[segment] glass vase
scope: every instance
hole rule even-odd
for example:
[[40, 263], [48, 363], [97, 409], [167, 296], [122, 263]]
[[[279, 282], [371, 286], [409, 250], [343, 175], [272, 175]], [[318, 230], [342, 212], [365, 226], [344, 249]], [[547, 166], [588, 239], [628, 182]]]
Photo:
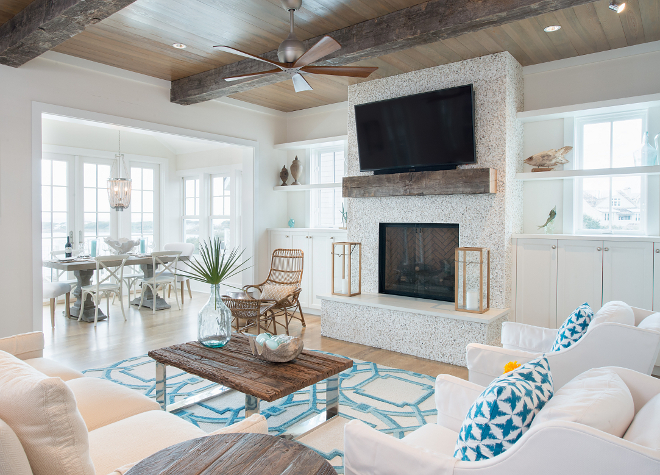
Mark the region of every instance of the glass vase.
[[224, 304], [221, 298], [220, 285], [212, 285], [209, 299], [200, 311], [198, 315], [198, 340], [202, 345], [213, 348], [220, 348], [224, 346], [229, 342], [231, 335], [232, 314], [228, 307]]

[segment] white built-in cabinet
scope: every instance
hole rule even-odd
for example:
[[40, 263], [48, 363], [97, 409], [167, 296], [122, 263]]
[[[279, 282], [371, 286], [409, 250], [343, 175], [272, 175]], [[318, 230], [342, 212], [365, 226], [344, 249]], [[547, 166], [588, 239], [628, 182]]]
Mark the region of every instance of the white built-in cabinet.
[[635, 307], [650, 309], [660, 308], [660, 243], [640, 240], [608, 240], [587, 237], [580, 239], [518, 238], [514, 240], [515, 248], [515, 318], [516, 322], [557, 329], [576, 307], [586, 302], [595, 310], [599, 310], [603, 303], [613, 300], [622, 300]]
[[331, 267], [332, 263], [331, 254], [333, 242], [347, 241], [347, 231], [335, 229], [269, 229], [269, 256], [276, 249], [301, 249], [304, 254], [304, 266], [302, 282], [302, 291], [300, 295], [300, 302], [304, 310], [318, 311], [321, 307], [321, 301], [317, 295], [331, 294]]

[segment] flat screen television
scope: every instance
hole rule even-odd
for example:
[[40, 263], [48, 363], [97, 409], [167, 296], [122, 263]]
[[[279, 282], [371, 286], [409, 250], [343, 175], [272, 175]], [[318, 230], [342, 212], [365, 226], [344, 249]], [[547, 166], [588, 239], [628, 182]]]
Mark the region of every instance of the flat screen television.
[[476, 155], [474, 131], [474, 92], [472, 84], [370, 103], [355, 105], [355, 111], [360, 170], [381, 173], [396, 173], [410, 171], [453, 169], [458, 165], [476, 163]]

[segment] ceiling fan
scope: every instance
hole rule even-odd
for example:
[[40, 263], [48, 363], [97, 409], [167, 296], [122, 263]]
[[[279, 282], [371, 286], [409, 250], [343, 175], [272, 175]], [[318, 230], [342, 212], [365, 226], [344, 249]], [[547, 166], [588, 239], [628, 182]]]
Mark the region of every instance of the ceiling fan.
[[294, 12], [302, 7], [302, 0], [281, 0], [282, 5], [290, 14], [290, 34], [280, 45], [278, 49], [278, 56], [279, 62], [269, 60], [226, 46], [213, 46], [220, 50], [271, 64], [279, 68], [266, 71], [224, 78], [227, 81], [234, 81], [254, 77], [283, 72], [288, 74], [291, 78], [296, 92], [313, 90], [301, 73], [306, 73], [349, 77], [366, 78], [378, 68], [374, 67], [330, 66], [310, 66], [310, 64], [340, 49], [341, 45], [335, 40], [329, 36], [325, 36], [306, 52], [302, 41], [298, 40], [294, 33]]

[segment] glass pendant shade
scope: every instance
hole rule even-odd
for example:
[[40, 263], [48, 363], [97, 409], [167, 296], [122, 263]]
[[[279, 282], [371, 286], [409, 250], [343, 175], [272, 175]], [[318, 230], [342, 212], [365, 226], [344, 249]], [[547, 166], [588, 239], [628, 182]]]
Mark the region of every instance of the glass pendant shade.
[[120, 211], [130, 206], [132, 186], [132, 180], [125, 178], [109, 178], [107, 184], [108, 197], [111, 208]]

